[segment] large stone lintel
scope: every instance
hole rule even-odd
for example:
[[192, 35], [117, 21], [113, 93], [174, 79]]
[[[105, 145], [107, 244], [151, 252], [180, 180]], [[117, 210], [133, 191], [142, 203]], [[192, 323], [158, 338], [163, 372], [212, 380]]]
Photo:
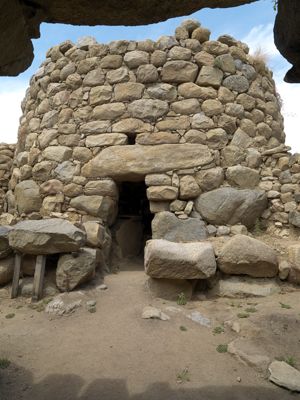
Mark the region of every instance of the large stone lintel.
[[213, 159], [210, 151], [207, 146], [199, 144], [165, 144], [161, 145], [149, 146], [129, 145], [108, 147], [101, 152], [93, 159], [84, 166], [82, 170], [83, 175], [90, 178], [103, 177], [110, 177], [118, 181], [138, 181], [144, 179], [145, 175], [153, 173], [159, 173], [168, 171], [188, 168], [199, 167], [210, 163]]

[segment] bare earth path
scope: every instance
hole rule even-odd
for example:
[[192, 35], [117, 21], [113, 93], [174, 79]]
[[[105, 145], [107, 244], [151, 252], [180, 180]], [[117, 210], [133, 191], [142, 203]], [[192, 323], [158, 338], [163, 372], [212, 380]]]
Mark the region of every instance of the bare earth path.
[[[8, 358], [12, 364], [6, 369], [0, 369], [0, 400], [158, 400], [162, 399], [171, 400], [280, 400], [293, 399], [299, 396], [273, 385], [260, 373], [246, 365], [242, 364], [229, 354], [218, 353], [215, 348], [220, 344], [226, 344], [238, 337], [252, 338], [271, 358], [280, 355], [292, 355], [300, 363], [300, 319], [299, 291], [251, 301], [256, 302], [257, 311], [247, 319], [238, 319], [242, 329], [240, 335], [225, 327], [225, 333], [213, 335], [213, 328], [230, 319], [236, 319], [237, 312], [246, 307], [249, 300], [238, 300], [220, 299], [191, 302], [181, 307], [174, 302], [165, 302], [161, 300], [151, 300], [143, 285], [145, 278], [144, 271], [132, 269], [106, 277], [107, 291], [92, 289], [84, 292], [85, 300], [93, 299], [97, 301], [97, 313], [89, 313], [84, 306], [69, 316], [55, 317], [30, 309], [24, 299], [10, 300], [0, 300], [0, 358]], [[140, 319], [143, 307], [150, 304], [159, 307], [171, 317], [169, 321]], [[211, 327], [202, 326], [187, 318], [188, 314], [196, 310], [211, 320]], [[189, 381], [178, 383], [177, 376], [187, 367]], [[292, 309], [282, 309], [279, 302], [288, 303]], [[9, 319], [5, 318], [6, 314], [14, 312], [16, 317]], [[169, 309], [170, 305], [180, 310]], [[180, 330], [183, 325], [187, 330]]]

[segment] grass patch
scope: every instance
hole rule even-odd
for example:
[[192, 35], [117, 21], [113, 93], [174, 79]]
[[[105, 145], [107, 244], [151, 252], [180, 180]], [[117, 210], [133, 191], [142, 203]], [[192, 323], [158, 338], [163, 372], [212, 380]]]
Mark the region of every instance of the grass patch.
[[292, 306], [289, 305], [284, 303], [280, 302], [281, 308], [286, 309], [292, 309]]
[[45, 310], [47, 304], [49, 304], [53, 299], [51, 296], [50, 298], [46, 298], [36, 303], [32, 303], [28, 305], [28, 307], [38, 312], [41, 312]]
[[181, 383], [190, 382], [190, 377], [189, 368], [187, 367], [185, 367], [182, 371], [177, 374], [176, 381], [177, 383]]
[[180, 329], [182, 331], [187, 331], [187, 328], [184, 326], [180, 326], [179, 330]]
[[227, 353], [228, 349], [228, 345], [226, 344], [219, 344], [216, 348], [217, 352], [220, 353]]
[[224, 327], [222, 326], [218, 326], [213, 329], [213, 334], [215, 335], [224, 333]]
[[296, 368], [296, 363], [297, 365], [296, 359], [292, 356], [282, 356], [280, 357], [276, 357], [276, 360], [281, 361], [283, 361], [292, 367]]
[[183, 292], [179, 294], [177, 298], [177, 304], [180, 305], [185, 305], [187, 304], [187, 300], [185, 295]]
[[6, 319], [11, 319], [15, 317], [15, 313], [10, 313], [6, 315], [5, 316]]
[[245, 312], [240, 312], [242, 313], [238, 313], [237, 316], [239, 318], [243, 319], [244, 318], [248, 318], [250, 316], [249, 313]]
[[8, 359], [4, 358], [0, 358], [0, 369], [5, 369], [9, 367], [11, 363]]

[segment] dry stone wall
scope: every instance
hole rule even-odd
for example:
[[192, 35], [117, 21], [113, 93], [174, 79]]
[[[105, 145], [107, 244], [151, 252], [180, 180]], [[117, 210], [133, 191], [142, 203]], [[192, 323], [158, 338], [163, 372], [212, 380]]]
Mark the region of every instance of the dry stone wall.
[[[68, 41], [50, 49], [44, 63], [32, 78], [22, 105], [23, 110], [15, 156], [12, 162], [13, 146], [0, 146], [0, 158], [5, 164], [3, 191], [5, 198], [2, 219], [8, 225], [28, 218], [29, 246], [32, 247], [31, 231], [40, 236], [40, 223], [47, 231], [54, 226], [59, 239], [64, 220], [71, 221], [86, 239], [79, 252], [87, 261], [82, 274], [76, 275], [81, 258], [70, 254], [59, 258], [56, 284], [60, 290], [68, 290], [93, 277], [97, 265], [107, 271], [112, 259], [122, 256], [114, 245], [118, 235], [132, 236], [131, 226], [136, 220], [125, 221], [121, 228], [117, 219], [121, 183], [145, 182], [151, 213], [155, 215], [152, 221], [152, 240], [148, 241], [145, 252], [145, 267], [152, 286], [158, 284], [150, 279], [206, 279], [215, 277], [216, 267], [224, 274], [243, 274], [253, 277], [279, 277], [299, 284], [299, 267], [296, 261], [297, 246], [290, 251], [288, 266], [280, 262], [274, 250], [247, 236], [247, 230], [256, 225], [259, 230], [263, 223], [270, 233], [288, 237], [291, 225], [300, 228], [300, 154], [291, 155], [285, 141], [279, 98], [271, 73], [260, 59], [251, 57], [247, 45], [227, 35], [210, 41], [210, 31], [195, 21], [185, 21], [175, 30], [175, 36], [163, 36], [157, 41], [116, 41], [109, 44], [99, 44], [89, 37], [76, 45]], [[21, 251], [11, 241], [23, 222], [12, 227], [6, 227], [2, 233], [5, 249]], [[218, 241], [208, 237], [233, 235], [221, 252], [212, 245]], [[23, 247], [28, 254], [34, 254], [25, 243]], [[12, 278], [6, 274], [2, 282], [6, 283]], [[180, 263], [175, 269], [174, 258]], [[69, 275], [75, 279], [71, 286]], [[183, 271], [181, 265], [190, 266]]]
[[9, 181], [11, 177], [11, 170], [12, 168], [15, 149], [16, 146], [14, 144], [10, 144], [0, 143], [0, 214], [7, 211], [6, 200], [5, 200], [8, 189]]
[[[148, 40], [138, 42], [122, 40], [100, 45], [89, 39], [77, 45], [67, 41], [49, 50], [45, 61], [32, 79], [23, 104], [23, 115], [20, 126], [17, 154], [9, 189], [8, 208], [20, 217], [38, 213], [43, 217], [62, 217], [80, 223], [99, 218], [109, 225], [114, 224], [118, 205], [118, 182], [145, 180], [151, 212], [170, 211], [184, 220], [198, 211], [209, 224], [220, 225], [243, 223], [250, 227], [263, 212], [263, 218], [285, 224], [297, 218], [298, 164], [297, 157], [291, 158], [284, 143], [283, 120], [272, 74], [261, 61], [248, 55], [248, 46], [227, 35], [210, 41], [210, 31], [194, 21], [186, 21], [176, 29], [175, 36], [163, 36], [156, 42]], [[225, 217], [211, 219], [208, 214], [217, 210], [205, 210], [206, 192], [212, 192], [207, 203], [216, 208], [223, 197], [236, 198], [237, 193], [240, 200], [221, 212], [229, 214]], [[253, 207], [245, 221], [237, 216], [236, 208], [246, 211], [248, 202], [259, 202]]]

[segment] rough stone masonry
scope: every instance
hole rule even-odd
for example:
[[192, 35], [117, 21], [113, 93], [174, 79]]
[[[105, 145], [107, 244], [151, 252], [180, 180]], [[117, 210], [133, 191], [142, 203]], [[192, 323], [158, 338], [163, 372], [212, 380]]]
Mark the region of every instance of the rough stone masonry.
[[[23, 115], [20, 121], [19, 136], [12, 168], [7, 168], [11, 173], [1, 220], [3, 224], [13, 224], [22, 219], [61, 218], [71, 222], [87, 232], [87, 245], [101, 250], [104, 260], [109, 263], [111, 243], [110, 228], [114, 226], [118, 212], [119, 184], [123, 182], [145, 182], [151, 213], [155, 215], [152, 224], [153, 240], [167, 240], [179, 243], [203, 241], [212, 236], [247, 234], [247, 229], [261, 221], [274, 233], [284, 236], [288, 235], [290, 226], [300, 227], [300, 154], [291, 155], [285, 141], [279, 98], [271, 72], [260, 59], [249, 55], [249, 46], [227, 35], [222, 35], [216, 40], [210, 40], [210, 31], [195, 21], [187, 20], [176, 29], [174, 36], [164, 36], [156, 41], [115, 41], [108, 44], [99, 44], [90, 38], [75, 44], [67, 41], [50, 49], [40, 68], [32, 78], [22, 105]], [[266, 263], [272, 264], [272, 271], [278, 272], [278, 264], [272, 253]], [[229, 269], [235, 274], [244, 272], [231, 265]], [[214, 259], [209, 270], [214, 270]], [[254, 272], [260, 278], [264, 273]], [[157, 245], [151, 245], [152, 252]], [[186, 253], [179, 249], [178, 254]]]

